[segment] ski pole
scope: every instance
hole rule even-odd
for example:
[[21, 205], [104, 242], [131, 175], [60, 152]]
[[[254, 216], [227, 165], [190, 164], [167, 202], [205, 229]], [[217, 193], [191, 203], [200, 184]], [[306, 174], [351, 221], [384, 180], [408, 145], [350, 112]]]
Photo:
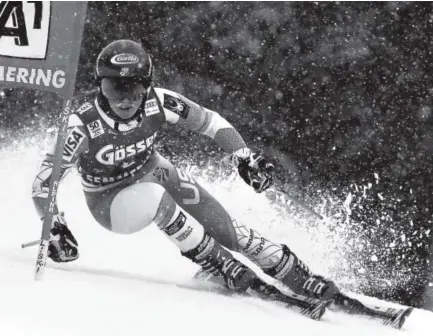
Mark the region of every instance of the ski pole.
[[273, 191], [276, 193], [280, 193], [296, 204], [301, 207], [305, 210], [319, 219], [323, 221], [324, 217], [305, 204], [301, 202], [287, 193], [287, 192], [281, 189], [274, 189], [276, 188], [268, 190]]
[[29, 247], [34, 246], [40, 243], [42, 241], [40, 239], [26, 243], [22, 244], [21, 246], [22, 248], [26, 248]]

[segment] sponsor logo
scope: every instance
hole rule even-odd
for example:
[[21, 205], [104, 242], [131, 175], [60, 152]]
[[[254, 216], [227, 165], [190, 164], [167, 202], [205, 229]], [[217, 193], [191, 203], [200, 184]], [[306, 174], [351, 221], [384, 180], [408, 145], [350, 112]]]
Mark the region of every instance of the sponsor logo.
[[180, 231], [183, 227], [186, 221], [186, 217], [181, 210], [178, 216], [174, 222], [168, 226], [164, 228], [164, 232], [165, 231], [167, 235], [171, 236]]
[[157, 114], [160, 112], [156, 99], [152, 99], [145, 102], [145, 114], [146, 116], [150, 116], [156, 114]]
[[46, 261], [45, 257], [45, 253], [49, 254], [49, 251], [47, 251], [48, 247], [45, 240], [42, 240], [40, 244], [39, 252], [37, 258], [37, 268], [36, 272], [39, 273], [41, 268], [45, 267]]
[[121, 65], [135, 64], [139, 62], [139, 58], [135, 55], [126, 53], [122, 53], [114, 56], [111, 58], [111, 62], [112, 64]]
[[132, 170], [123, 172], [114, 176], [95, 176], [88, 174], [82, 175], [82, 177], [85, 181], [95, 185], [106, 185], [123, 180], [124, 179], [132, 176], [141, 169], [144, 165], [145, 164], [141, 164], [133, 169]]
[[183, 204], [198, 204], [200, 201], [200, 194], [198, 188], [197, 188], [195, 179], [188, 173], [182, 170], [183, 169], [176, 168], [177, 173], [180, 181], [180, 186], [185, 189], [189, 189], [188, 193], [193, 195], [192, 198], [186, 198], [182, 199]]
[[153, 135], [146, 139], [143, 139], [133, 144], [125, 146], [123, 145], [119, 146], [115, 146], [111, 144], [107, 145], [103, 147], [96, 153], [96, 157], [97, 161], [105, 165], [116, 165], [122, 161], [128, 158], [132, 157], [145, 151], [150, 148], [153, 144], [156, 134], [155, 132]]
[[58, 88], [63, 88], [66, 82], [65, 76], [67, 76], [63, 70], [55, 70], [35, 68], [29, 68], [6, 66], [0, 66], [0, 81], [21, 83], [30, 84], [41, 86]]
[[294, 263], [294, 259], [292, 255], [288, 255], [284, 253], [283, 257], [279, 264], [277, 266], [274, 271], [275, 275], [273, 276], [277, 279], [282, 279], [291, 269]]
[[78, 127], [74, 127], [69, 134], [65, 142], [65, 144], [63, 150], [63, 160], [70, 162], [74, 156], [83, 140], [84, 140], [85, 136], [80, 130]]
[[181, 117], [186, 119], [189, 113], [189, 107], [185, 102], [178, 98], [167, 94], [164, 94], [164, 108], [165, 108], [177, 114]]
[[189, 226], [188, 226], [185, 231], [178, 236], [177, 235], [176, 240], [181, 241], [182, 241], [189, 237], [193, 230], [193, 228]]
[[212, 238], [206, 233], [201, 243], [196, 248], [197, 253], [196, 258], [196, 260], [200, 260], [204, 258], [211, 252], [215, 245], [215, 240]]
[[249, 238], [246, 245], [245, 246], [243, 250], [248, 250], [252, 243], [254, 239], [254, 230], [250, 229], [250, 233]]
[[192, 177], [190, 173], [187, 172], [182, 169], [178, 168], [176, 168], [177, 173], [179, 178], [182, 182], [186, 182], [194, 184], [196, 183], [196, 180]]
[[125, 169], [133, 165], [134, 163], [135, 165], [135, 160], [130, 160], [132, 161], [124, 161], [121, 166], [124, 170]]
[[287, 256], [289, 255], [283, 254], [283, 257], [280, 262], [275, 269], [275, 271], [277, 274], [281, 271], [288, 261], [289, 257]]
[[69, 100], [67, 100], [64, 108], [62, 111], [61, 118], [61, 122], [62, 125], [59, 132], [64, 133], [67, 131], [68, 125], [68, 119], [71, 112], [70, 105], [71, 101]]
[[54, 181], [53, 185], [53, 189], [52, 194], [53, 196], [50, 202], [48, 210], [49, 213], [53, 213], [55, 208], [56, 202], [56, 196], [58, 191], [59, 181]]
[[265, 243], [266, 243], [266, 239], [262, 237], [260, 239], [260, 243], [259, 243], [257, 248], [256, 249], [252, 254], [252, 256], [256, 256], [262, 251], [263, 251]]
[[0, 55], [20, 58], [41, 59], [45, 59], [47, 52], [50, 18], [50, 2], [40, 1], [0, 1]]
[[87, 102], [85, 103], [79, 107], [76, 111], [76, 113], [81, 114], [87, 111], [92, 108], [92, 104], [89, 102]]
[[93, 139], [103, 134], [104, 134], [104, 129], [100, 120], [99, 119], [87, 124], [87, 128], [92, 139]]
[[163, 183], [167, 181], [169, 177], [169, 170], [166, 168], [161, 167], [157, 167], [154, 172], [153, 175], [160, 183]]

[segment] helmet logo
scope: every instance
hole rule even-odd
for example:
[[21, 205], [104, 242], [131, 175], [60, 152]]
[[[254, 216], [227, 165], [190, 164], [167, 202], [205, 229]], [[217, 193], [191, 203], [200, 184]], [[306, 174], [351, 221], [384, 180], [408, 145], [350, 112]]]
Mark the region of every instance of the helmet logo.
[[113, 56], [111, 59], [111, 64], [122, 65], [135, 64], [139, 62], [139, 58], [135, 55], [131, 54], [124, 53]]
[[129, 71], [129, 68], [125, 67], [123, 68], [122, 68], [120, 72], [120, 76], [124, 76], [128, 75]]

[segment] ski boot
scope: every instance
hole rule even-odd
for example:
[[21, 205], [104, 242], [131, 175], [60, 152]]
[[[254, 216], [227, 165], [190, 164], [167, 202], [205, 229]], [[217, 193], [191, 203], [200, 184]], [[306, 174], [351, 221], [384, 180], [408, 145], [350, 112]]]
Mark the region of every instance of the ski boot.
[[315, 299], [326, 300], [334, 299], [335, 295], [340, 292], [334, 282], [325, 278], [324, 277], [312, 274], [308, 267], [293, 253], [289, 249], [286, 245], [282, 244], [283, 255], [279, 263], [274, 267], [265, 271], [266, 274], [280, 281], [291, 290], [297, 294], [304, 295]]
[[230, 290], [228, 292], [244, 295], [251, 295], [266, 300], [280, 302], [284, 303], [288, 306], [298, 308], [303, 315], [306, 315], [315, 320], [319, 320], [323, 315], [328, 307], [332, 304], [333, 300], [326, 300], [314, 299], [294, 294], [289, 294], [283, 293], [274, 286], [267, 283], [260, 279], [252, 270], [242, 263], [234, 258], [230, 252], [226, 250], [220, 245], [206, 234], [205, 237], [198, 247], [188, 252], [182, 252], [182, 255], [190, 259], [202, 267], [195, 275], [193, 279], [218, 285], [217, 290], [224, 288]]

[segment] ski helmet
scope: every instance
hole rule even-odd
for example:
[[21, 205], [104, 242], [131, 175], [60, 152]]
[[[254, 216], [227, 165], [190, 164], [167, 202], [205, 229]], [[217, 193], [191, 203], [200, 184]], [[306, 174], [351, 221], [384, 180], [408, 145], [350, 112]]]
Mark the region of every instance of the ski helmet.
[[97, 59], [96, 64], [96, 77], [102, 93], [107, 99], [121, 99], [127, 96], [139, 94], [144, 94], [151, 83], [153, 69], [151, 57], [143, 48], [140, 44], [130, 40], [118, 40], [109, 44], [102, 50]]

